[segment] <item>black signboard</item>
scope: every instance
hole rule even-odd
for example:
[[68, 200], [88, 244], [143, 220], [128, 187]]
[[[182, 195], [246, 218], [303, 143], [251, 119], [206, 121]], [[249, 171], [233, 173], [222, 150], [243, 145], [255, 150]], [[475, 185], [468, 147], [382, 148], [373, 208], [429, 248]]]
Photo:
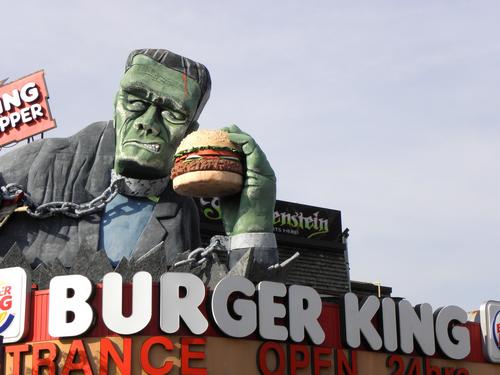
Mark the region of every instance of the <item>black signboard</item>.
[[[340, 211], [283, 201], [277, 200], [274, 215], [274, 231], [279, 237], [284, 238], [306, 241], [312, 245], [319, 242], [341, 243], [342, 228]], [[208, 230], [214, 233], [224, 234], [220, 211], [220, 204], [218, 198], [201, 198], [196, 200], [200, 213], [200, 218], [202, 230]]]

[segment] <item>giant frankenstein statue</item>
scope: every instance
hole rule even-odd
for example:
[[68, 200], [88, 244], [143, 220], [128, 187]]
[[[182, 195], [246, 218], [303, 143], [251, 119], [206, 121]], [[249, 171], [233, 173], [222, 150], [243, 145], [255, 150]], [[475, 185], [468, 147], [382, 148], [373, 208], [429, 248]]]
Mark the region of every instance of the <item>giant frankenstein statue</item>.
[[[41, 262], [49, 263], [59, 259], [66, 268], [71, 267], [81, 249], [92, 251], [104, 250], [111, 263], [116, 266], [122, 259], [138, 259], [152, 249], [160, 249], [168, 265], [172, 265], [178, 254], [201, 246], [197, 210], [192, 199], [177, 195], [172, 189], [169, 179], [176, 148], [184, 137], [198, 128], [198, 118], [209, 97], [211, 86], [209, 71], [201, 64], [165, 50], [143, 49], [131, 52], [115, 101], [114, 121], [93, 123], [70, 138], [41, 140], [17, 149], [0, 158], [0, 187], [13, 183], [23, 186], [30, 196], [34, 206], [49, 203], [38, 210], [31, 209], [32, 214], [14, 213], [0, 229], [0, 255], [4, 256], [16, 242], [32, 267]], [[274, 264], [278, 260], [272, 225], [275, 196], [275, 179], [274, 174], [263, 152], [251, 137], [235, 126], [223, 129], [230, 134], [231, 141], [241, 147], [246, 159], [246, 175], [242, 193], [221, 199], [224, 228], [229, 236], [230, 263], [234, 264], [248, 248], [254, 248], [259, 262], [267, 266]], [[101, 193], [117, 190], [118, 194], [105, 205], [98, 206], [96, 202], [75, 209], [73, 203], [80, 204], [97, 199], [98, 204], [103, 201]]]

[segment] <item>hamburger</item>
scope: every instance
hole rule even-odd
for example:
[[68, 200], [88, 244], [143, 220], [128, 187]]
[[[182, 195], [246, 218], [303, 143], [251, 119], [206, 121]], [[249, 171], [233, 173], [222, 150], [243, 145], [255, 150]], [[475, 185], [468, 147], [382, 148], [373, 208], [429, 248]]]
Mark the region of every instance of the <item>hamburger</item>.
[[171, 178], [173, 182], [173, 188], [178, 194], [195, 197], [220, 197], [230, 195], [241, 191], [243, 182], [243, 175], [242, 154], [238, 147], [230, 141], [228, 133], [218, 130], [199, 130], [188, 135], [180, 144], [176, 151], [174, 165], [171, 172]]

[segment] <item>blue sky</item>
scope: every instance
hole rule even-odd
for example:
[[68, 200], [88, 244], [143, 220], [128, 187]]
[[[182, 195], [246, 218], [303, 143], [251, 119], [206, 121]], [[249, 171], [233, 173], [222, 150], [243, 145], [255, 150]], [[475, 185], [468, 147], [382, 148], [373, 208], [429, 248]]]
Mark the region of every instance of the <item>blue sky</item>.
[[3, 43], [0, 64], [0, 77], [18, 78], [41, 68], [45, 69], [52, 111], [59, 127], [46, 136], [69, 136], [93, 121], [111, 119], [114, 99], [127, 54], [135, 48], [166, 48], [206, 64], [212, 74], [212, 96], [200, 120], [202, 127], [216, 128], [235, 123], [254, 136], [269, 157], [278, 177], [278, 199], [342, 210], [344, 225], [352, 230], [349, 245], [352, 279], [379, 282], [393, 287], [395, 296], [405, 296], [413, 303], [429, 302], [435, 307], [454, 303], [470, 311], [487, 299], [500, 299], [495, 270], [500, 261], [500, 179], [498, 166], [500, 158], [500, 39], [499, 7], [498, 2], [472, 1], [318, 1], [307, 3], [300, 1], [104, 1], [30, 1], [2, 4]]

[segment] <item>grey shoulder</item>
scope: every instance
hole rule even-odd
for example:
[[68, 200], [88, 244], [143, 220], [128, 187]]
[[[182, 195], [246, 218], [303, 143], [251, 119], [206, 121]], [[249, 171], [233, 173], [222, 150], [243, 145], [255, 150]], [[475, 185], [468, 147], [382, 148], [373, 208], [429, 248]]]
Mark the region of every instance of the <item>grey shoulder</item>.
[[20, 183], [26, 183], [25, 179], [28, 172], [32, 167], [35, 160], [52, 160], [56, 155], [67, 153], [73, 155], [87, 155], [92, 158], [105, 155], [111, 157], [114, 153], [114, 130], [111, 121], [95, 122], [77, 133], [67, 138], [49, 138], [38, 140], [13, 150], [0, 157], [0, 180], [8, 180]]
[[103, 135], [108, 127], [112, 127], [112, 123], [109, 121], [102, 121], [100, 122], [92, 123], [72, 136], [64, 138], [49, 138], [41, 139], [15, 149], [0, 157], [0, 160], [4, 160], [13, 158], [24, 157], [35, 154], [37, 154], [42, 150], [45, 152], [55, 152], [63, 150], [67, 148], [72, 148], [83, 145], [90, 144], [95, 145], [102, 139]]
[[53, 152], [62, 151], [69, 148], [72, 152], [91, 153], [95, 152], [95, 147], [100, 144], [107, 129], [113, 127], [110, 121], [101, 121], [89, 125], [70, 137], [64, 138], [52, 138], [39, 141], [44, 143], [42, 146], [44, 150]]

